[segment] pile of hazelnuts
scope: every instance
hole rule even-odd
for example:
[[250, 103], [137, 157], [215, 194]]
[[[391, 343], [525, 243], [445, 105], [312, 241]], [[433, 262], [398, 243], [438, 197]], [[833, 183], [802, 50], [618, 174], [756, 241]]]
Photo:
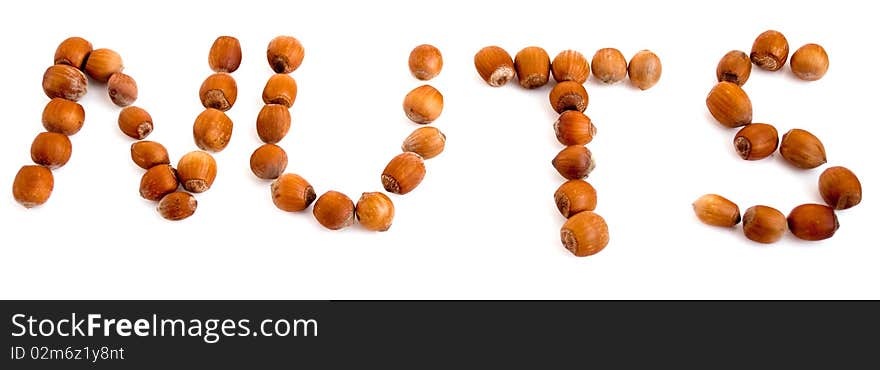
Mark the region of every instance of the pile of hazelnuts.
[[[271, 185], [271, 196], [276, 207], [287, 212], [305, 211], [314, 201], [313, 214], [316, 220], [327, 229], [338, 230], [353, 225], [356, 221], [367, 230], [383, 232], [390, 228], [394, 217], [394, 204], [388, 196], [381, 192], [363, 192], [356, 205], [346, 194], [331, 190], [318, 197], [312, 185], [300, 175], [292, 173], [284, 173], [287, 166], [287, 156], [283, 149], [276, 145], [288, 132], [290, 125], [290, 115], [288, 110], [292, 105], [297, 92], [295, 81], [288, 74], [300, 66], [304, 56], [304, 49], [298, 40], [289, 36], [279, 36], [270, 42], [267, 53], [269, 64], [276, 74], [271, 77], [264, 90], [263, 99], [266, 104], [257, 119], [257, 132], [264, 144], [252, 154], [250, 162], [252, 172], [260, 179], [274, 180]], [[402, 153], [393, 158], [385, 168], [381, 176], [382, 185], [387, 192], [403, 195], [415, 189], [422, 181], [426, 173], [424, 160], [435, 157], [441, 153], [445, 147], [446, 136], [435, 127], [427, 126], [417, 129], [403, 141]], [[409, 92], [404, 99], [403, 108], [407, 117], [414, 122], [428, 125], [440, 116], [443, 106], [443, 95], [430, 85], [422, 85]], [[410, 71], [418, 80], [428, 80], [439, 74], [442, 67], [442, 56], [436, 47], [429, 45], [420, 45], [411, 52], [409, 60]]]
[[[193, 134], [194, 142], [201, 150], [192, 151], [182, 156], [175, 167], [171, 166], [167, 150], [158, 142], [142, 140], [147, 136], [139, 131], [135, 134], [125, 133], [138, 141], [131, 145], [131, 156], [135, 164], [146, 170], [140, 181], [140, 195], [145, 199], [158, 202], [158, 210], [161, 216], [169, 220], [176, 221], [186, 219], [195, 213], [198, 203], [193, 194], [205, 192], [211, 188], [217, 175], [217, 165], [213, 156], [207, 152], [220, 152], [227, 146], [231, 138], [233, 125], [232, 120], [225, 114], [235, 103], [237, 96], [237, 84], [230, 74], [239, 68], [242, 56], [240, 44], [236, 38], [229, 36], [220, 36], [213, 43], [208, 56], [208, 65], [215, 72], [205, 79], [199, 90], [199, 95], [204, 111], [197, 116], [193, 125]], [[120, 128], [125, 121], [142, 128], [148, 126], [152, 132], [152, 120], [145, 110], [135, 107], [129, 107], [120, 112]]]
[[475, 68], [484, 81], [494, 87], [501, 87], [516, 76], [521, 87], [528, 89], [533, 89], [546, 85], [552, 76], [557, 83], [549, 94], [550, 106], [560, 116], [554, 124], [557, 140], [566, 147], [558, 153], [551, 163], [561, 176], [567, 180], [555, 191], [554, 200], [558, 210], [567, 220], [561, 228], [560, 236], [563, 246], [573, 254], [580, 257], [593, 255], [603, 250], [609, 241], [608, 227], [604, 219], [596, 213], [597, 197], [595, 188], [585, 180], [595, 167], [595, 161], [586, 145], [592, 141], [597, 131], [590, 118], [584, 114], [590, 100], [584, 85], [591, 73], [600, 83], [611, 84], [620, 82], [628, 75], [633, 86], [643, 90], [649, 89], [658, 82], [662, 71], [660, 60], [654, 53], [644, 50], [637, 53], [628, 64], [622, 53], [618, 49], [606, 48], [596, 51], [591, 64], [580, 52], [573, 50], [562, 51], [551, 61], [545, 49], [534, 46], [524, 48], [513, 58], [503, 49], [497, 46], [488, 46], [478, 51], [474, 58]]
[[[767, 71], [780, 71], [789, 57], [789, 44], [783, 34], [777, 31], [769, 30], [759, 35], [754, 42], [750, 54], [736, 50], [728, 52], [720, 61], [716, 69], [717, 84], [708, 95], [706, 102], [709, 111], [718, 122], [729, 128], [742, 127], [734, 137], [733, 147], [742, 159], [751, 161], [768, 158], [778, 149], [781, 156], [794, 167], [806, 170], [817, 168], [827, 162], [825, 147], [815, 135], [803, 129], [793, 129], [784, 134], [780, 143], [776, 127], [765, 123], [752, 123], [752, 103], [742, 87], [749, 78], [753, 64]], [[823, 240], [832, 237], [838, 229], [839, 225], [835, 210], [844, 210], [859, 204], [861, 200], [861, 185], [854, 173], [845, 167], [835, 166], [826, 169], [819, 177], [819, 192], [827, 205], [815, 204], [803, 204], [793, 209], [787, 217], [775, 208], [759, 205], [747, 209], [744, 215], [740, 216], [739, 207], [733, 202], [717, 194], [709, 194], [702, 196], [693, 203], [694, 212], [702, 222], [713, 226], [732, 227], [742, 222], [745, 236], [750, 240], [761, 243], [773, 243], [781, 239], [788, 228], [797, 238], [810, 241]], [[829, 66], [828, 55], [822, 46], [815, 44], [806, 44], [794, 52], [789, 63], [792, 73], [798, 78], [805, 81], [816, 81], [824, 76]]]
[[[16, 175], [13, 184], [13, 195], [16, 201], [25, 207], [29, 208], [41, 205], [48, 201], [54, 188], [54, 177], [51, 170], [62, 167], [69, 161], [72, 151], [72, 144], [69, 137], [80, 131], [85, 121], [85, 109], [77, 102], [87, 93], [88, 85], [87, 76], [94, 80], [107, 86], [110, 100], [119, 107], [127, 107], [137, 99], [138, 90], [134, 79], [123, 73], [123, 62], [119, 54], [112, 50], [105, 48], [95, 49], [89, 41], [80, 37], [69, 37], [59, 44], [54, 55], [54, 64], [44, 72], [42, 83], [43, 90], [50, 99], [43, 111], [42, 122], [46, 131], [37, 135], [32, 144], [31, 155], [34, 165], [23, 166]], [[137, 134], [139, 129], [144, 136], [152, 130], [152, 126], [142, 127], [134, 127], [120, 117], [120, 128], [129, 135]]]

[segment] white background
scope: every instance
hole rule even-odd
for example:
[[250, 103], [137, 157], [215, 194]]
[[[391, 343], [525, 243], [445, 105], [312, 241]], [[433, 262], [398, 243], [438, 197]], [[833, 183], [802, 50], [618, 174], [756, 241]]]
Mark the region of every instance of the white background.
[[[0, 15], [3, 42], [0, 139], [0, 177], [6, 188], [0, 200], [0, 298], [116, 298], [435, 299], [756, 298], [880, 298], [880, 244], [877, 237], [877, 72], [876, 21], [857, 3], [739, 1], [735, 7], [700, 3], [533, 1], [391, 3], [359, 2], [235, 2], [135, 4], [106, 1], [87, 4], [28, 2], [8, 6]], [[245, 59], [236, 73], [240, 97], [229, 114], [236, 124], [230, 146], [218, 155], [219, 173], [212, 190], [199, 196], [197, 215], [177, 224], [163, 220], [137, 193], [141, 171], [129, 159], [130, 140], [116, 128], [117, 109], [108, 99], [105, 88], [94, 83], [82, 103], [87, 111], [85, 127], [74, 137], [72, 161], [55, 173], [55, 192], [45, 206], [27, 211], [11, 198], [11, 182], [20, 165], [28, 164], [31, 139], [41, 130], [40, 115], [47, 100], [39, 83], [59, 41], [74, 34], [119, 52], [140, 88], [138, 104], [152, 113], [156, 130], [148, 137], [167, 146], [174, 161], [193, 148], [191, 123], [202, 109], [196, 92], [210, 72], [206, 54], [216, 35], [239, 37]], [[781, 133], [799, 126], [824, 140], [830, 165], [846, 165], [860, 177], [867, 196], [859, 207], [839, 213], [841, 230], [829, 241], [810, 243], [788, 237], [768, 247], [745, 240], [740, 229], [724, 230], [701, 225], [692, 214], [691, 202], [703, 193], [718, 192], [737, 202], [743, 210], [754, 204], [772, 205], [785, 213], [800, 203], [821, 202], [816, 183], [822, 168], [806, 172], [789, 167], [778, 155], [760, 162], [742, 162], [731, 148], [735, 130], [724, 129], [709, 116], [703, 100], [714, 83], [716, 61], [731, 48], [748, 51], [755, 36], [770, 27], [785, 33], [793, 51], [809, 41], [824, 45], [831, 58], [826, 78], [810, 84], [795, 80], [787, 67], [776, 74], [755, 69], [745, 88], [753, 100], [755, 121], [773, 123]], [[290, 214], [275, 209], [269, 196], [269, 184], [251, 176], [248, 156], [260, 144], [254, 126], [263, 85], [271, 73], [264, 56], [268, 40], [279, 34], [293, 35], [303, 42], [307, 53], [302, 67], [293, 73], [299, 85], [291, 132], [281, 144], [290, 156], [288, 171], [304, 175], [320, 193], [333, 188], [357, 199], [361, 192], [382, 190], [378, 175], [416, 125], [406, 119], [400, 106], [405, 93], [421, 84], [408, 74], [407, 55], [418, 44], [431, 43], [443, 51], [444, 69], [431, 83], [445, 95], [445, 111], [435, 123], [449, 137], [445, 153], [427, 162], [428, 176], [414, 192], [393, 198], [398, 214], [389, 233], [373, 233], [354, 227], [336, 233], [321, 228], [309, 212]], [[557, 233], [564, 220], [556, 211], [551, 195], [562, 181], [549, 162], [560, 149], [551, 126], [556, 116], [546, 100], [551, 86], [528, 92], [513, 84], [494, 90], [480, 80], [471, 61], [476, 50], [493, 43], [514, 54], [524, 46], [541, 45], [552, 55], [571, 47], [590, 57], [600, 47], [616, 47], [629, 57], [642, 48], [654, 50], [664, 63], [659, 85], [643, 93], [627, 85], [601, 86], [592, 79], [585, 85], [591, 96], [588, 112], [600, 131], [590, 147], [599, 163], [589, 180], [599, 191], [599, 212], [610, 224], [611, 244], [597, 256], [576, 259], [561, 247]]]

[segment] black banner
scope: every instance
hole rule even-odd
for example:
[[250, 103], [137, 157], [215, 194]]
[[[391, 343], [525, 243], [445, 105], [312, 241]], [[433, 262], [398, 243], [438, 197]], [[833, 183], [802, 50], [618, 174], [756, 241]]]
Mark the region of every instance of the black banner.
[[382, 368], [391, 364], [414, 369], [441, 365], [470, 368], [478, 361], [495, 369], [507, 363], [516, 367], [553, 368], [564, 364], [581, 365], [607, 361], [621, 365], [637, 360], [692, 360], [698, 358], [730, 359], [767, 352], [779, 354], [787, 348], [805, 359], [835, 347], [845, 347], [849, 359], [877, 352], [880, 344], [880, 305], [876, 302], [609, 302], [403, 301], [397, 302], [231, 301], [2, 301], [4, 359], [0, 369], [154, 368], [162, 365], [249, 369], [262, 365], [282, 365], [286, 368]]

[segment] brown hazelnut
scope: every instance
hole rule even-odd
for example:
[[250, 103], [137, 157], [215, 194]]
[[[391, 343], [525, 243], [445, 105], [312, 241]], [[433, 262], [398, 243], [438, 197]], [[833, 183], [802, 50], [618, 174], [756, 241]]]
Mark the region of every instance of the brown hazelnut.
[[767, 157], [773, 154], [778, 147], [779, 141], [777, 130], [772, 125], [760, 123], [754, 123], [745, 126], [737, 133], [733, 141], [735, 149], [741, 158], [747, 160], [759, 160]]
[[424, 44], [418, 46], [411, 51], [409, 58], [409, 68], [413, 76], [420, 80], [429, 80], [435, 77], [440, 73], [443, 66], [442, 56], [439, 49], [431, 45]]
[[85, 65], [85, 72], [94, 80], [104, 83], [108, 82], [109, 79], [114, 73], [121, 72], [124, 68], [121, 56], [113, 50], [107, 49], [95, 49], [90, 54]]
[[818, 167], [827, 162], [825, 149], [821, 141], [811, 133], [807, 131], [799, 129], [793, 129], [783, 135], [779, 150], [783, 158], [796, 167], [803, 169], [812, 169]]
[[261, 179], [269, 180], [278, 178], [286, 169], [288, 162], [288, 158], [285, 151], [280, 147], [274, 144], [264, 144], [253, 152], [250, 158], [250, 167], [255, 176]]
[[216, 38], [209, 52], [208, 62], [211, 69], [216, 72], [221, 72], [230, 73], [234, 72], [239, 68], [242, 58], [242, 53], [240, 43], [237, 38], [229, 36], [221, 36]]
[[554, 86], [550, 93], [549, 98], [551, 106], [557, 113], [561, 113], [567, 110], [575, 110], [581, 112], [585, 111], [589, 103], [589, 97], [583, 85], [572, 81], [564, 81]]
[[474, 63], [479, 75], [488, 84], [493, 87], [501, 87], [514, 77], [515, 72], [513, 59], [505, 50], [497, 46], [489, 46], [483, 48], [476, 53], [474, 57]]
[[627, 76], [627, 62], [625, 57], [619, 50], [612, 48], [604, 48], [599, 50], [593, 55], [591, 68], [593, 76], [600, 81], [607, 84], [613, 84], [621, 81]]
[[170, 161], [168, 153], [165, 147], [158, 142], [150, 141], [137, 141], [131, 145], [130, 149], [132, 161], [138, 166], [146, 170], [158, 165], [166, 164], [170, 164]]
[[692, 205], [695, 213], [699, 220], [708, 225], [722, 227], [732, 227], [738, 224], [741, 220], [740, 210], [736, 204], [729, 200], [719, 195], [713, 194], [706, 194], [697, 199]]
[[789, 45], [784, 35], [777, 31], [773, 30], [768, 30], [758, 36], [754, 42], [751, 50], [750, 57], [751, 61], [761, 68], [770, 71], [776, 71], [782, 68], [786, 62], [789, 52]]
[[217, 171], [216, 161], [209, 153], [202, 151], [193, 151], [184, 155], [179, 161], [177, 167], [178, 178], [181, 186], [188, 191], [195, 193], [201, 193], [210, 189], [216, 177]]
[[356, 205], [356, 216], [359, 223], [368, 230], [382, 232], [386, 231], [391, 227], [394, 216], [394, 206], [392, 200], [386, 195], [380, 192], [367, 192], [362, 194]]
[[709, 110], [713, 117], [721, 124], [728, 127], [733, 128], [748, 125], [752, 120], [752, 106], [749, 98], [745, 91], [736, 84], [724, 81], [717, 84], [710, 92], [706, 99], [706, 103]]
[[200, 149], [215, 152], [220, 152], [227, 146], [231, 138], [233, 127], [233, 122], [226, 114], [219, 110], [208, 108], [196, 117], [193, 127], [193, 134], [195, 143]]
[[415, 153], [409, 152], [405, 152], [394, 157], [388, 164], [383, 171], [381, 178], [382, 184], [386, 191], [393, 193], [402, 195], [408, 193], [417, 187], [423, 179], [426, 173], [423, 158]]
[[738, 50], [733, 50], [724, 55], [718, 64], [716, 71], [716, 75], [718, 82], [728, 82], [733, 83], [739, 86], [743, 86], [750, 77], [752, 62], [747, 54]]
[[520, 85], [527, 89], [534, 89], [545, 85], [549, 79], [551, 62], [549, 56], [545, 50], [539, 47], [531, 46], [523, 49], [517, 53], [514, 59], [514, 65]]
[[108, 83], [108, 93], [112, 102], [118, 106], [123, 107], [129, 106], [135, 102], [138, 96], [138, 90], [136, 82], [133, 78], [121, 72], [117, 72], [110, 76]]
[[43, 204], [50, 198], [54, 185], [54, 178], [51, 171], [46, 167], [35, 165], [27, 165], [22, 167], [16, 174], [13, 185], [13, 194], [14, 198], [18, 203], [27, 208], [32, 208]]
[[279, 104], [266, 104], [259, 113], [257, 118], [256, 127], [258, 135], [263, 142], [271, 144], [277, 143], [285, 137], [289, 130], [291, 123], [291, 116], [287, 107]]
[[424, 159], [428, 159], [433, 158], [442, 153], [445, 147], [446, 136], [440, 130], [435, 127], [428, 126], [418, 128], [411, 133], [404, 141], [401, 148], [405, 152], [412, 152], [418, 154]]
[[66, 64], [82, 70], [89, 55], [93, 49], [92, 44], [88, 41], [80, 37], [70, 37], [61, 42], [57, 48], [54, 57], [54, 64]]
[[596, 191], [593, 186], [584, 180], [577, 179], [567, 181], [560, 186], [556, 191], [554, 195], [554, 200], [558, 209], [563, 216], [567, 218], [584, 211], [591, 211], [595, 210], [597, 202], [597, 196]]
[[186, 192], [178, 191], [166, 195], [160, 199], [157, 209], [161, 216], [167, 220], [176, 221], [185, 219], [191, 216], [195, 213], [198, 203], [194, 196]]
[[147, 137], [153, 130], [153, 123], [150, 114], [144, 109], [134, 106], [130, 106], [125, 108], [120, 112], [118, 120], [118, 125], [121, 131], [126, 135], [137, 140], [141, 140]]
[[841, 210], [848, 209], [857, 205], [861, 202], [862, 196], [862, 188], [859, 180], [854, 173], [845, 167], [836, 166], [827, 168], [820, 176], [819, 181], [819, 187], [820, 193], [823, 199], [828, 205], [837, 210]]
[[296, 38], [289, 36], [278, 36], [269, 43], [267, 50], [267, 59], [272, 69], [277, 73], [290, 73], [297, 69], [302, 63], [304, 56], [304, 49], [301, 43]]
[[316, 194], [313, 188], [305, 179], [298, 175], [288, 173], [280, 176], [272, 183], [271, 188], [272, 199], [277, 208], [289, 212], [297, 212], [305, 209], [316, 199]]
[[552, 165], [559, 173], [563, 177], [570, 180], [586, 178], [592, 172], [595, 167], [595, 161], [593, 161], [591, 152], [585, 146], [579, 145], [571, 145], [560, 151], [552, 161]]
[[292, 107], [297, 95], [297, 85], [294, 78], [285, 74], [274, 74], [267, 82], [263, 91], [262, 97], [265, 104], [279, 104], [288, 108]]
[[45, 93], [49, 98], [61, 98], [73, 101], [77, 101], [85, 95], [87, 91], [87, 81], [85, 75], [78, 68], [60, 64], [51, 66], [44, 73], [42, 82], [42, 86]]
[[403, 102], [403, 108], [408, 118], [414, 122], [422, 124], [427, 124], [437, 119], [441, 114], [443, 107], [443, 97], [441, 93], [433, 87], [429, 85], [423, 85], [414, 89], [407, 94]]
[[557, 82], [568, 81], [573, 81], [582, 84], [587, 80], [590, 74], [590, 66], [588, 61], [581, 53], [574, 50], [565, 50], [557, 55], [553, 60], [551, 64], [551, 70], [554, 78]]
[[76, 134], [82, 128], [85, 117], [85, 112], [82, 106], [76, 102], [61, 98], [53, 98], [45, 107], [42, 114], [42, 122], [44, 127], [47, 131], [59, 133], [70, 136]]
[[794, 235], [800, 239], [810, 241], [815, 241], [827, 239], [833, 236], [839, 227], [838, 220], [833, 209], [825, 205], [813, 204], [804, 204], [793, 209], [787, 218], [788, 228]]
[[176, 170], [169, 165], [157, 165], [146, 171], [142, 177], [140, 184], [140, 195], [145, 199], [153, 201], [158, 201], [164, 196], [177, 190], [179, 185]]
[[641, 90], [646, 90], [654, 86], [660, 79], [662, 72], [662, 66], [659, 57], [651, 51], [643, 50], [635, 54], [630, 61], [628, 67], [628, 72], [631, 84]]
[[829, 68], [829, 61], [828, 56], [825, 50], [822, 46], [815, 44], [806, 44], [798, 49], [791, 57], [790, 66], [793, 73], [802, 80], [809, 81], [815, 81], [822, 78]]
[[609, 241], [609, 236], [607, 224], [603, 218], [597, 214], [591, 211], [583, 211], [569, 218], [562, 227], [560, 233], [562, 245], [577, 257], [585, 257], [598, 253], [606, 247]]
[[317, 199], [313, 208], [313, 214], [317, 221], [323, 226], [332, 230], [338, 230], [352, 225], [355, 220], [355, 206], [351, 199], [344, 194], [336, 191], [328, 191], [322, 195]]
[[567, 146], [574, 145], [584, 145], [590, 143], [596, 133], [596, 129], [589, 117], [578, 111], [569, 110], [562, 113], [554, 124], [554, 129], [557, 140], [562, 144]]
[[744, 235], [751, 240], [760, 243], [768, 244], [776, 242], [782, 238], [787, 228], [787, 221], [785, 216], [779, 211], [773, 208], [759, 205], [748, 208], [742, 217]]
[[199, 93], [202, 104], [206, 108], [213, 108], [224, 112], [232, 108], [237, 98], [237, 83], [229, 73], [219, 72], [208, 77], [201, 86]]
[[59, 168], [65, 165], [70, 158], [72, 150], [72, 146], [71, 142], [67, 136], [63, 134], [48, 132], [44, 132], [37, 135], [32, 143], [31, 150], [31, 157], [34, 163], [44, 166], [51, 169]]

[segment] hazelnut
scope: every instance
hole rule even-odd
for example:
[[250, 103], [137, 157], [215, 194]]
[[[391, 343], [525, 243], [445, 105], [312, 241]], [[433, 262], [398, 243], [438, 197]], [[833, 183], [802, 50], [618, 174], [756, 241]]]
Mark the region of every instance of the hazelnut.
[[761, 68], [770, 71], [777, 71], [783, 67], [788, 57], [789, 49], [788, 43], [784, 35], [777, 31], [773, 30], [768, 30], [758, 36], [754, 42], [751, 50], [750, 57], [751, 61]]
[[609, 241], [609, 236], [607, 224], [603, 218], [597, 214], [591, 211], [583, 211], [569, 218], [562, 227], [560, 233], [562, 245], [577, 257], [585, 257], [598, 253], [606, 247]]
[[501, 87], [514, 77], [515, 72], [513, 59], [505, 50], [497, 46], [489, 46], [483, 48], [476, 53], [474, 57], [474, 63], [479, 75], [485, 81], [492, 87]]
[[815, 81], [822, 78], [828, 70], [829, 64], [828, 56], [825, 50], [822, 46], [815, 44], [806, 44], [798, 49], [791, 57], [790, 66], [793, 73], [802, 80], [809, 81]]
[[569, 110], [562, 113], [554, 124], [554, 130], [558, 141], [562, 144], [567, 146], [572, 145], [584, 145], [590, 143], [596, 133], [596, 129], [589, 117], [578, 111], [573, 111]]
[[662, 66], [659, 57], [651, 51], [643, 50], [635, 54], [629, 62], [628, 71], [631, 84], [641, 90], [646, 90], [654, 86], [660, 79], [662, 71]]
[[33, 141], [31, 148], [31, 157], [34, 163], [53, 169], [64, 166], [70, 158], [72, 150], [72, 146], [71, 142], [67, 136], [63, 134], [48, 132], [44, 132], [37, 135]]
[[146, 170], [158, 165], [166, 164], [170, 164], [170, 161], [168, 153], [165, 147], [158, 142], [150, 141], [137, 141], [131, 145], [130, 149], [132, 161], [138, 166]]
[[440, 73], [443, 66], [442, 56], [439, 49], [431, 45], [424, 44], [418, 46], [411, 51], [409, 58], [409, 68], [413, 76], [420, 80], [429, 80], [435, 77]]
[[259, 178], [268, 180], [278, 178], [285, 170], [288, 162], [288, 158], [285, 151], [279, 145], [271, 144], [264, 144], [254, 151], [250, 158], [250, 167], [255, 176]]
[[813, 204], [804, 204], [793, 209], [787, 218], [789, 231], [800, 239], [810, 241], [815, 241], [827, 239], [833, 236], [839, 227], [838, 220], [833, 209], [825, 205]]
[[574, 50], [565, 50], [557, 55], [553, 60], [551, 64], [551, 70], [554, 78], [557, 82], [568, 81], [573, 81], [582, 84], [587, 80], [590, 74], [590, 66], [588, 61], [581, 53]]
[[90, 54], [87, 60], [84, 68], [86, 73], [93, 79], [102, 83], [106, 83], [113, 74], [122, 71], [124, 66], [120, 55], [114, 51], [109, 49], [95, 49]]
[[742, 218], [744, 235], [751, 240], [760, 243], [768, 244], [773, 243], [781, 239], [787, 228], [787, 221], [785, 216], [779, 211], [770, 207], [758, 205], [747, 209]]
[[201, 86], [199, 93], [200, 98], [202, 103], [205, 108], [213, 108], [222, 111], [226, 111], [232, 108], [237, 98], [237, 83], [229, 73], [219, 72], [208, 77]]
[[169, 165], [157, 165], [146, 171], [142, 177], [140, 184], [140, 195], [145, 199], [153, 201], [158, 201], [164, 196], [177, 190], [179, 185], [176, 171]]
[[85, 95], [87, 91], [87, 81], [85, 75], [77, 68], [66, 65], [53, 65], [48, 68], [43, 75], [42, 86], [45, 93], [49, 98], [61, 98], [73, 101], [77, 101]]
[[812, 169], [818, 167], [827, 162], [825, 148], [819, 139], [811, 133], [807, 131], [799, 129], [793, 129], [783, 135], [779, 150], [781, 155], [790, 163], [795, 166], [802, 169]]
[[739, 86], [743, 86], [749, 78], [752, 64], [748, 54], [738, 50], [733, 50], [724, 55], [718, 64], [716, 71], [716, 75], [718, 82], [728, 82], [733, 83]]
[[712, 89], [706, 99], [707, 107], [714, 118], [723, 125], [732, 128], [746, 125], [752, 122], [752, 106], [749, 98], [745, 91], [736, 84], [728, 82], [720, 82]]
[[231, 138], [233, 127], [233, 122], [226, 114], [219, 110], [208, 108], [196, 117], [193, 127], [193, 134], [195, 143], [200, 149], [215, 152], [220, 152], [227, 146]]
[[591, 152], [585, 146], [579, 145], [571, 145], [560, 151], [552, 161], [553, 167], [565, 178], [570, 180], [586, 178], [592, 172], [595, 167], [595, 160], [593, 162]]
[[298, 175], [288, 173], [280, 176], [272, 183], [271, 188], [272, 199], [277, 208], [289, 212], [296, 212], [304, 210], [315, 200], [316, 196], [314, 189], [305, 179]]
[[85, 117], [85, 112], [82, 106], [75, 102], [61, 98], [53, 98], [45, 107], [42, 114], [42, 122], [45, 129], [50, 132], [55, 132], [70, 136], [76, 134], [82, 128]]
[[238, 39], [230, 36], [221, 36], [216, 38], [209, 52], [208, 62], [211, 69], [216, 72], [220, 72], [231, 73], [236, 71], [240, 65], [242, 57], [241, 47]]
[[216, 161], [209, 153], [202, 151], [193, 151], [184, 155], [179, 161], [177, 167], [178, 178], [181, 186], [188, 191], [195, 193], [201, 193], [210, 189], [216, 177], [217, 171]]
[[54, 64], [66, 64], [82, 70], [89, 55], [93, 49], [92, 44], [88, 41], [80, 37], [70, 37], [61, 42], [57, 48], [54, 57]]
[[779, 142], [777, 130], [772, 125], [760, 123], [754, 123], [745, 126], [737, 133], [733, 141], [735, 149], [741, 158], [747, 160], [757, 160], [765, 158], [773, 154], [777, 149]]
[[356, 216], [359, 223], [365, 228], [369, 230], [382, 232], [386, 231], [391, 227], [394, 216], [394, 206], [392, 201], [386, 194], [379, 192], [367, 192], [362, 194], [356, 205]]
[[323, 226], [332, 230], [337, 230], [353, 225], [355, 218], [355, 206], [351, 199], [342, 193], [335, 191], [328, 191], [322, 195], [317, 199], [313, 208], [313, 214], [317, 221]]
[[550, 74], [550, 60], [549, 56], [545, 50], [539, 47], [531, 46], [523, 49], [517, 53], [514, 59], [514, 65], [520, 85], [527, 89], [532, 89], [543, 86], [548, 82]]
[[126, 135], [137, 140], [141, 140], [147, 137], [153, 130], [153, 123], [150, 114], [144, 109], [134, 106], [130, 106], [123, 109], [120, 113], [118, 119], [118, 125], [121, 131]]
[[408, 118], [414, 122], [422, 124], [430, 123], [439, 117], [443, 108], [443, 97], [441, 93], [433, 87], [429, 85], [423, 85], [414, 89], [407, 94], [403, 102], [403, 108]]
[[722, 227], [732, 227], [736, 225], [741, 221], [741, 217], [739, 209], [737, 205], [731, 201], [719, 195], [713, 194], [706, 194], [697, 199], [692, 205], [696, 216], [704, 223], [708, 225]]
[[410, 152], [405, 152], [394, 157], [388, 164], [383, 171], [381, 178], [382, 184], [386, 191], [393, 193], [402, 195], [408, 193], [417, 187], [424, 177], [426, 172], [423, 159], [420, 155]]
[[191, 216], [195, 213], [197, 206], [197, 201], [194, 196], [186, 192], [177, 191], [166, 195], [160, 199], [157, 209], [161, 216], [167, 220], [176, 221], [185, 219]]
[[442, 153], [445, 147], [446, 136], [437, 128], [428, 126], [418, 128], [411, 133], [404, 141], [401, 148], [405, 152], [412, 152], [418, 154], [424, 159], [428, 159], [433, 158]]
[[586, 109], [589, 103], [589, 97], [583, 85], [572, 81], [564, 81], [554, 86], [549, 95], [550, 104], [557, 113], [561, 113], [567, 110], [574, 110], [582, 112]]
[[277, 143], [285, 137], [289, 130], [291, 123], [291, 116], [287, 107], [279, 104], [266, 104], [259, 113], [257, 118], [256, 127], [258, 135], [263, 142], [271, 144]]
[[625, 57], [619, 50], [612, 48], [604, 48], [597, 51], [592, 58], [592, 73], [595, 78], [604, 83], [611, 84], [622, 81], [627, 76], [627, 62]]
[[837, 166], [826, 169], [819, 177], [819, 187], [820, 193], [823, 199], [828, 205], [837, 210], [841, 210], [848, 209], [857, 205], [861, 202], [862, 194], [862, 188], [859, 180], [853, 172], [844, 167]]
[[50, 198], [54, 185], [54, 179], [51, 171], [46, 167], [35, 165], [25, 165], [19, 170], [15, 177], [13, 185], [13, 195], [16, 201], [26, 208], [32, 208], [43, 204]]
[[591, 211], [595, 210], [597, 202], [597, 196], [596, 191], [593, 186], [584, 180], [577, 179], [575, 180], [569, 180], [562, 184], [556, 191], [554, 195], [554, 199], [557, 207], [561, 214], [567, 218], [584, 211]]
[[304, 56], [304, 49], [300, 42], [296, 38], [289, 36], [278, 36], [269, 43], [267, 50], [267, 57], [270, 67], [277, 73], [290, 73], [297, 69], [302, 63]]
[[262, 97], [265, 104], [280, 104], [288, 108], [292, 106], [296, 98], [297, 92], [297, 85], [294, 78], [285, 74], [274, 74], [267, 82], [263, 91]]
[[138, 90], [136, 82], [133, 78], [121, 72], [117, 72], [110, 76], [108, 83], [108, 93], [112, 102], [118, 106], [123, 107], [129, 106], [135, 102], [138, 96]]

